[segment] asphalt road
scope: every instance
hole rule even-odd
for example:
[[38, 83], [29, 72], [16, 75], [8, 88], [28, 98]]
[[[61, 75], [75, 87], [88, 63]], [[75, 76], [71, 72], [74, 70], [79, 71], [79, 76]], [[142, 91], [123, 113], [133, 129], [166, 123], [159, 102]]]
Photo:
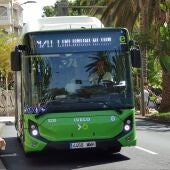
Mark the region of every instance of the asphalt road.
[[[170, 170], [170, 126], [154, 123], [140, 119], [137, 119], [137, 135], [138, 141], [136, 147], [122, 148], [121, 152], [117, 154], [111, 154], [111, 155], [100, 152], [81, 151], [79, 152], [64, 152], [48, 151], [39, 155], [34, 155], [37, 157], [26, 158], [21, 152], [17, 153], [7, 154], [1, 155], [0, 157], [12, 157], [13, 162], [17, 162], [15, 170], [22, 168], [23, 164], [27, 166], [28, 169], [45, 169], [49, 170], [54, 169], [65, 169], [98, 170], [159, 170]], [[1, 136], [9, 138], [12, 137], [16, 137], [16, 133], [13, 125], [6, 125], [2, 132]], [[11, 165], [10, 166], [6, 165], [6, 168], [10, 169]]]

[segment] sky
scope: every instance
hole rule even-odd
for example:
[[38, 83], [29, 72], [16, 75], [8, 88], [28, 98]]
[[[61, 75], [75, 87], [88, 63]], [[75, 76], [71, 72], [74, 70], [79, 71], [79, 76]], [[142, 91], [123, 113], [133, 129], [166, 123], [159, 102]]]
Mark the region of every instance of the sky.
[[24, 23], [32, 21], [34, 19], [40, 18], [43, 14], [43, 6], [52, 5], [54, 5], [57, 0], [33, 0], [37, 2], [38, 3], [33, 3], [21, 4], [27, 1], [29, 0], [18, 0], [18, 1], [21, 5], [23, 9], [23, 21]]

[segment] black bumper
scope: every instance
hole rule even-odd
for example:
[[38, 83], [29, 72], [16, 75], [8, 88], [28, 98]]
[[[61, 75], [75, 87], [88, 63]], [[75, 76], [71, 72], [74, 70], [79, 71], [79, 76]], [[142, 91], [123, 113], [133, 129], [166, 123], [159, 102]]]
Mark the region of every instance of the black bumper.
[[[117, 140], [113, 139], [105, 139], [103, 140], [89, 140], [81, 141], [83, 140], [79, 141], [71, 141], [65, 142], [67, 141], [61, 142], [49, 142], [46, 147], [47, 148], [45, 149], [52, 148], [59, 150], [70, 150], [70, 145], [71, 143], [82, 142], [89, 142], [94, 141], [96, 142], [96, 146], [95, 148], [105, 149], [108, 148], [112, 148], [121, 147], [121, 145]], [[75, 148], [78, 149], [88, 149], [86, 148]], [[93, 148], [87, 148], [90, 149], [95, 149]]]

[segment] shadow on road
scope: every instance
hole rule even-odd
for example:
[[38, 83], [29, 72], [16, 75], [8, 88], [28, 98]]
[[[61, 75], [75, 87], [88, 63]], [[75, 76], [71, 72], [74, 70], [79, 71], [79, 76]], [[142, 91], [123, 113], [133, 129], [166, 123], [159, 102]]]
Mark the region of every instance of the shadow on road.
[[137, 130], [148, 131], [163, 132], [169, 132], [170, 130], [170, 126], [157, 123], [152, 122], [152, 121], [140, 119], [136, 119], [136, 124]]
[[81, 150], [77, 151], [59, 151], [50, 149], [40, 153], [36, 153], [31, 155], [31, 157], [27, 157], [25, 156], [20, 143], [18, 142], [17, 138], [12, 137], [14, 138], [6, 138], [7, 146], [6, 150], [0, 152], [0, 156], [6, 168], [10, 170], [15, 169], [13, 170], [23, 169], [21, 170], [32, 169], [30, 170], [39, 169], [43, 170], [60, 169], [75, 169], [100, 165], [117, 162], [129, 160], [129, 158], [119, 153], [117, 154], [106, 154], [105, 152]]

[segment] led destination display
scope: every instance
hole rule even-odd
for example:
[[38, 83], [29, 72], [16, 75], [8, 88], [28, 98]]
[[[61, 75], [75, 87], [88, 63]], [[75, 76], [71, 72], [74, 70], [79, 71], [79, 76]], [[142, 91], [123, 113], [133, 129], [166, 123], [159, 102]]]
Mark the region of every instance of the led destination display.
[[116, 49], [120, 49], [122, 46], [122, 44], [126, 44], [127, 40], [125, 36], [126, 34], [126, 30], [124, 29], [101, 29], [99, 30], [95, 30], [65, 31], [47, 32], [43, 32], [33, 33], [27, 34], [25, 40], [30, 42], [30, 48], [29, 46], [30, 52], [28, 53], [33, 54], [53, 54], [57, 53], [76, 52], [97, 51], [106, 51], [104, 50], [110, 51]]

